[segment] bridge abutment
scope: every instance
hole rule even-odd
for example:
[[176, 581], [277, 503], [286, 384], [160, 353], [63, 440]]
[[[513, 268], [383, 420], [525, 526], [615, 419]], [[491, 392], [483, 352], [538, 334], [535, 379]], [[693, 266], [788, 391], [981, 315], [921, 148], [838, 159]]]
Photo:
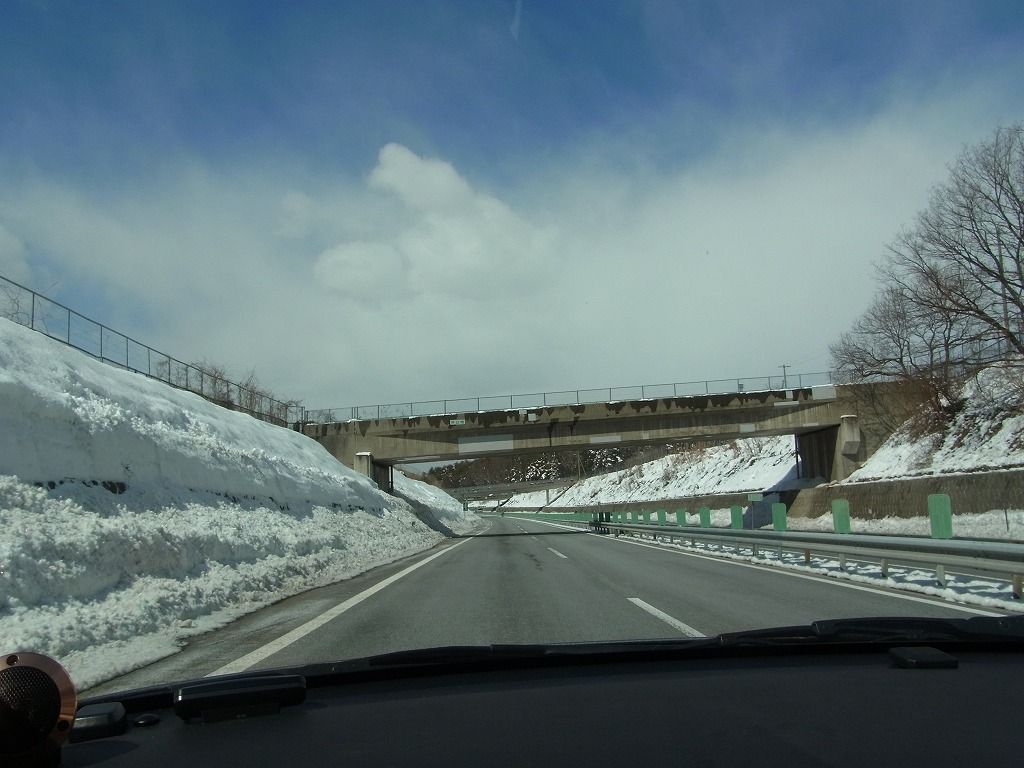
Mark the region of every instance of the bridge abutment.
[[358, 472], [373, 480], [381, 489], [391, 494], [394, 490], [393, 473], [393, 465], [374, 462], [372, 452], [356, 452], [353, 468]]
[[820, 478], [826, 481], [836, 481], [845, 479], [853, 473], [866, 458], [866, 450], [858, 416], [854, 415], [842, 415], [839, 425], [797, 435], [796, 439], [800, 470], [800, 477], [805, 478]]

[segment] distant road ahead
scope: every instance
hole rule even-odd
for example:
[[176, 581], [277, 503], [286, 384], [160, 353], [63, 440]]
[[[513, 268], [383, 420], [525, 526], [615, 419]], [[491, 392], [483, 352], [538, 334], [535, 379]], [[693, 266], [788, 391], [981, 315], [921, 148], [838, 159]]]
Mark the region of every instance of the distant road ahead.
[[182, 652], [95, 689], [121, 689], [250, 668], [289, 666], [421, 647], [469, 644], [560, 642], [676, 637], [806, 623], [819, 619], [870, 616], [964, 617], [992, 613], [936, 600], [778, 569], [729, 561], [517, 518], [491, 518], [492, 526], [478, 537], [446, 541], [438, 548], [350, 580], [299, 595], [245, 617], [220, 630], [194, 639]]

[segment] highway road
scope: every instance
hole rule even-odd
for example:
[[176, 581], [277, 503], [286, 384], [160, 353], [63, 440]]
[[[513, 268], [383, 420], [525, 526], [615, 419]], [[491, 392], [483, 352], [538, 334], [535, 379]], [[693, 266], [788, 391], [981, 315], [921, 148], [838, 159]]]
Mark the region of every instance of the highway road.
[[460, 644], [563, 642], [712, 635], [730, 631], [806, 623], [817, 619], [868, 616], [966, 617], [991, 612], [920, 596], [723, 559], [528, 520], [493, 517], [489, 529], [473, 537], [448, 540], [432, 550], [368, 572], [356, 578], [297, 595], [242, 618], [221, 629], [192, 639], [180, 653], [101, 685], [86, 694], [230, 672], [350, 658], [412, 648]]

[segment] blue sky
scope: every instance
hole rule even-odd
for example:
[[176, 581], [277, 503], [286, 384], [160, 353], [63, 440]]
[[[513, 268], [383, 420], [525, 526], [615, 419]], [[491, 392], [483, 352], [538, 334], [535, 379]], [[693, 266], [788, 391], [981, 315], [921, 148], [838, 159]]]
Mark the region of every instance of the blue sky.
[[3, 0], [0, 51], [0, 270], [182, 358], [220, 360], [239, 372], [252, 369], [282, 392], [315, 406], [758, 374], [785, 362], [807, 370], [828, 367], [827, 346], [871, 301], [871, 266], [901, 226], [908, 225], [961, 147], [1024, 115], [1024, 11], [1018, 2], [511, 2], [72, 2]]

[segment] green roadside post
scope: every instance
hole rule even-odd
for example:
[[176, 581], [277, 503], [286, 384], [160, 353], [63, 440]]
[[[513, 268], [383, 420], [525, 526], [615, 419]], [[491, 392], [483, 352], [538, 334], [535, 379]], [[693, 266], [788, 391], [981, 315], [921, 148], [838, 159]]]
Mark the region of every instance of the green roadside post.
[[775, 531], [787, 531], [787, 511], [785, 503], [777, 502], [772, 504], [771, 508], [773, 525]]
[[676, 521], [678, 526], [685, 526], [687, 523], [687, 509], [681, 507], [676, 509], [675, 513], [676, 515]]
[[650, 510], [644, 509], [642, 512], [643, 517], [643, 521], [646, 525], [650, 523]]
[[658, 525], [662, 526], [666, 525], [666, 511], [663, 509], [658, 509], [657, 511]]
[[736, 529], [743, 529], [743, 507], [736, 505], [730, 507], [731, 521], [731, 528]]
[[849, 534], [851, 531], [851, 523], [848, 499], [833, 499], [831, 504], [834, 532], [838, 534]]
[[711, 512], [710, 508], [705, 506], [700, 508], [698, 512], [700, 521], [700, 527], [705, 528], [711, 528]]
[[939, 539], [949, 539], [953, 537], [951, 498], [946, 494], [930, 494], [927, 498], [927, 503], [931, 526], [931, 537]]

